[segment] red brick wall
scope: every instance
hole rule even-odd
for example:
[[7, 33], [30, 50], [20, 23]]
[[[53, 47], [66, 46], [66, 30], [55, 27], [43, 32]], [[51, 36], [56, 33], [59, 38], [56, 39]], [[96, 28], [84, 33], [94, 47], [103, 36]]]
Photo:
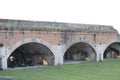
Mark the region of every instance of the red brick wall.
[[[18, 42], [22, 39], [32, 38], [32, 37], [44, 40], [48, 42], [49, 44], [53, 45], [64, 44], [64, 38], [68, 39], [66, 40], [67, 42], [70, 41], [74, 40], [76, 38], [85, 38], [89, 40], [93, 43], [99, 44], [102, 43], [100, 44], [105, 44], [109, 41], [115, 39], [116, 39], [117, 35], [116, 33], [89, 33], [73, 32], [75, 33], [71, 32], [68, 32], [66, 36], [64, 37], [61, 36], [62, 32], [56, 31], [23, 31], [25, 32], [24, 34], [20, 33], [21, 32], [17, 30], [15, 31], [10, 33], [6, 31], [0, 31], [1, 32], [0, 35], [0, 43], [2, 43], [6, 46], [10, 46], [16, 44]], [[95, 36], [93, 35], [96, 34]]]

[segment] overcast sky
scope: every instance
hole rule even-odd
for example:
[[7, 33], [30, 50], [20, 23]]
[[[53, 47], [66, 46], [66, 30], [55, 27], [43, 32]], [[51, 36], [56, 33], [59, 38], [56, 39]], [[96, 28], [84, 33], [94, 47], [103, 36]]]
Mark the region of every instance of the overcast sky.
[[30, 20], [47, 21], [65, 22], [79, 23], [90, 24], [110, 25], [113, 25], [115, 29], [117, 29], [120, 33], [120, 0], [0, 0], [0, 18], [11, 19], [18, 19], [22, 20], [22, 19], [26, 20]]

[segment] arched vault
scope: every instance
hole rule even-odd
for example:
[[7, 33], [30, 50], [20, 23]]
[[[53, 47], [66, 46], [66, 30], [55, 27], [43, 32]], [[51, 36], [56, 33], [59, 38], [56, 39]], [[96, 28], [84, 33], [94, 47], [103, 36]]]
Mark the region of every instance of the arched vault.
[[[46, 41], [38, 39], [25, 39], [21, 41], [20, 41], [14, 45], [10, 48], [9, 49], [9, 54], [7, 56], [8, 62], [8, 66], [11, 66], [11, 64], [15, 66], [17, 65], [18, 66], [20, 65], [21, 67], [24, 63], [24, 65], [27, 64], [31, 64], [35, 65], [40, 63], [37, 61], [42, 60], [42, 62], [41, 64], [45, 64], [43, 62], [44, 62], [43, 60], [47, 61], [47, 64], [53, 65], [54, 63], [54, 53], [52, 53], [52, 51], [51, 47]], [[14, 57], [13, 60], [14, 58], [14, 63], [12, 63], [11, 58]], [[31, 63], [30, 61], [31, 59]]]

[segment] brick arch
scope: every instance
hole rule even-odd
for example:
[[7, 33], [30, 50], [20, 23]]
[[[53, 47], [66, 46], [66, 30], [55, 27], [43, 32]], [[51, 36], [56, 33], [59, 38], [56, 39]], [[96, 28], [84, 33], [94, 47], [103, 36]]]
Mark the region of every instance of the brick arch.
[[81, 42], [89, 45], [95, 52], [97, 55], [96, 50], [94, 46], [88, 39], [84, 38], [77, 38], [71, 41], [72, 42], [67, 43], [63, 51], [63, 57], [65, 53], [72, 45], [73, 45], [77, 43], [80, 43]]
[[18, 42], [14, 45], [8, 48], [8, 53], [7, 58], [11, 55], [13, 51], [14, 51], [19, 47], [25, 44], [33, 42], [40, 44], [44, 46], [50, 50], [53, 55], [54, 56], [55, 56], [49, 43], [41, 39], [33, 38], [35, 39], [31, 38], [27, 38], [27, 39], [22, 40]]
[[115, 43], [120, 43], [120, 41], [119, 41], [115, 39], [110, 41], [106, 44], [105, 45], [103, 48], [103, 50], [102, 54], [104, 55], [105, 50], [112, 44]]

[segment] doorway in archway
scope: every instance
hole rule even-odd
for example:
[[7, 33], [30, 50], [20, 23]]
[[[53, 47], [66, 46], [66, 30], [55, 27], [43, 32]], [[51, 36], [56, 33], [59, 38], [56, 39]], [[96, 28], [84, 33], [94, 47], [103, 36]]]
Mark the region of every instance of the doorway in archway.
[[42, 65], [54, 65], [54, 56], [52, 52], [49, 50], [51, 49], [49, 49], [45, 46], [39, 43], [32, 42], [30, 43], [24, 44], [17, 48], [16, 47], [16, 51], [15, 49], [8, 58], [7, 63], [9, 68], [10, 67], [20, 67], [27, 66]]
[[64, 57], [64, 62], [68, 62], [81, 61], [90, 61], [91, 62], [96, 61], [96, 53], [94, 49], [88, 44], [83, 42], [78, 42], [80, 43], [77, 43], [69, 47], [69, 49], [65, 52]]
[[116, 42], [111, 44], [106, 48], [106, 49], [104, 53], [104, 59], [119, 59], [120, 57], [120, 51], [119, 53], [120, 49], [120, 43]]

